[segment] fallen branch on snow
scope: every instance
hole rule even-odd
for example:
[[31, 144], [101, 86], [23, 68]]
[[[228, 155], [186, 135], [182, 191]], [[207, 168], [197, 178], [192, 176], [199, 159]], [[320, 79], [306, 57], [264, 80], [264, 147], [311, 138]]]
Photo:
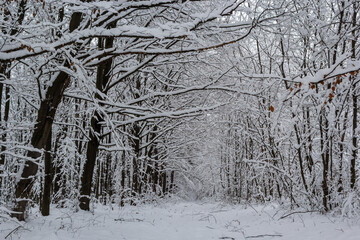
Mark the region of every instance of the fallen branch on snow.
[[10, 236], [21, 228], [24, 228], [25, 230], [29, 230], [27, 229], [22, 226], [17, 226], [17, 227], [8, 233], [5, 237], [6, 240], [9, 236]]
[[284, 215], [277, 220], [279, 220], [283, 219], [294, 214], [301, 214], [305, 213], [320, 212], [317, 210], [310, 210], [308, 211], [297, 211]]
[[255, 238], [272, 237], [281, 237], [284, 235], [280, 234], [261, 234], [263, 235], [259, 235], [249, 236], [245, 237], [246, 239]]

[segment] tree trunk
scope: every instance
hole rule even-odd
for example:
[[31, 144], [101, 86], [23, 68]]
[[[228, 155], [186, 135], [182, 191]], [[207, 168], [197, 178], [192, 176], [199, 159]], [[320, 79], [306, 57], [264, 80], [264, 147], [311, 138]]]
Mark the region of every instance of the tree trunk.
[[[357, 105], [357, 98], [356, 87], [356, 83], [354, 83], [353, 88], [352, 98], [353, 102], [353, 118], [352, 139], [352, 156], [350, 165], [350, 185], [351, 189], [354, 189], [356, 185], [355, 186], [356, 180], [356, 170], [357, 148], [357, 142], [358, 138], [357, 133], [357, 112], [358, 114]], [[356, 43], [357, 35], [356, 37], [357, 11], [357, 6], [356, 1], [353, 1], [353, 9], [352, 22], [353, 32], [352, 30], [353, 40], [351, 41], [352, 49], [352, 60], [356, 60]], [[357, 75], [353, 76], [351, 77], [356, 77]]]
[[[38, 168], [38, 161], [41, 156], [41, 150], [45, 148], [51, 131], [56, 110], [70, 81], [70, 76], [64, 72], [60, 72], [54, 80], [52, 85], [48, 88], [45, 95], [45, 99], [42, 99], [38, 113], [37, 119], [31, 139], [31, 144], [35, 149], [32, 151], [28, 151], [27, 156], [29, 160], [26, 161], [21, 172], [21, 179], [18, 180], [15, 192], [16, 204], [13, 210], [17, 213], [11, 214], [20, 221], [25, 221], [25, 213], [28, 203], [30, 200], [32, 185], [33, 185]], [[70, 23], [70, 32], [74, 31], [80, 24], [81, 17], [81, 13], [74, 13], [71, 18]], [[64, 67], [70, 67], [70, 63], [66, 62]]]
[[[96, 110], [95, 113], [91, 120], [91, 129], [89, 139], [87, 146], [86, 160], [83, 171], [81, 179], [80, 199], [80, 209], [90, 211], [90, 198], [93, 175], [94, 169], [96, 162], [97, 155], [100, 144], [101, 124], [104, 120], [103, 116]], [[113, 60], [110, 58], [99, 65], [97, 69], [97, 74], [96, 87], [100, 92], [104, 93], [106, 85], [110, 79], [110, 74]], [[113, 47], [114, 37], [108, 37], [106, 38], [100, 38], [99, 41], [98, 46], [100, 49], [104, 48], [109, 48]], [[99, 94], [95, 94], [95, 99], [103, 99]]]
[[[325, 109], [323, 109], [324, 112], [320, 113], [320, 132], [321, 136], [320, 140], [321, 144], [321, 148], [322, 154], [321, 154], [323, 166], [323, 177], [322, 181], [323, 199], [323, 207], [325, 212], [329, 211], [328, 201], [329, 196], [328, 177], [329, 160], [328, 155], [329, 155], [328, 142], [328, 136], [327, 131], [328, 133], [328, 128], [327, 119], [323, 120], [323, 115], [325, 114]], [[323, 128], [323, 122], [325, 122], [325, 126]]]
[[357, 130], [356, 132], [357, 126], [357, 111], [358, 113], [357, 106], [357, 96], [355, 91], [356, 87], [356, 84], [354, 84], [353, 89], [353, 93], [352, 97], [353, 103], [353, 113], [352, 140], [352, 152], [350, 166], [350, 175], [351, 173], [350, 180], [350, 185], [351, 189], [354, 189], [355, 188], [356, 178], [356, 169], [357, 149]]
[[48, 216], [50, 213], [51, 193], [51, 189], [53, 176], [52, 171], [52, 156], [51, 152], [52, 148], [52, 130], [50, 127], [50, 130], [47, 141], [45, 149], [46, 150], [45, 154], [44, 163], [44, 175], [45, 173], [44, 180], [44, 188], [42, 201], [41, 208], [41, 212], [43, 216]]
[[45, 148], [50, 134], [55, 114], [64, 92], [69, 83], [70, 77], [64, 72], [60, 72], [54, 81], [52, 86], [48, 88], [45, 99], [41, 102], [36, 123], [35, 125], [33, 134], [31, 140], [31, 145], [38, 150], [28, 151], [27, 157], [33, 160], [27, 160], [21, 174], [21, 179], [17, 182], [15, 194], [17, 201], [14, 211], [19, 212], [13, 215], [21, 221], [25, 220], [25, 212], [30, 196], [31, 190], [38, 168], [38, 161], [41, 156], [41, 149]]

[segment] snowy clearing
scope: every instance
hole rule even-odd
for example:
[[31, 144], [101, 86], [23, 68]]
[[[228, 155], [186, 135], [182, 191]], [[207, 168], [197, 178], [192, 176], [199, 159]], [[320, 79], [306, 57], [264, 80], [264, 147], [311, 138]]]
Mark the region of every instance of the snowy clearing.
[[98, 206], [94, 214], [82, 211], [73, 214], [69, 209], [52, 209], [52, 214], [48, 217], [43, 217], [38, 213], [32, 214], [30, 220], [21, 227], [16, 222], [0, 222], [0, 239], [53, 240], [81, 239], [92, 240], [198, 240], [220, 239], [237, 240], [244, 239], [319, 240], [323, 239], [330, 240], [358, 240], [360, 235], [360, 219], [347, 219], [321, 215], [317, 213], [307, 213], [295, 214], [282, 218], [291, 212], [282, 210], [275, 205], [265, 206], [236, 206], [217, 203], [182, 203], [173, 204], [133, 206], [128, 206], [121, 208], [116, 207], [112, 210], [108, 207]]

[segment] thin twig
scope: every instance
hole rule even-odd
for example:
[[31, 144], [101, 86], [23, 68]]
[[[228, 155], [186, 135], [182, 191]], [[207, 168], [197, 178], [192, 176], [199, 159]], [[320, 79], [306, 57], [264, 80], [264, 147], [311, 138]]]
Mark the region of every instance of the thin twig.
[[23, 226], [18, 226], [10, 232], [5, 236], [5, 240], [6, 239], [12, 234], [19, 230], [21, 228], [23, 228]]
[[317, 210], [310, 210], [308, 211], [297, 211], [284, 215], [283, 216], [279, 218], [279, 220], [283, 219], [291, 215], [296, 214], [309, 213], [316, 212], [320, 212]]
[[245, 237], [246, 239], [255, 238], [272, 237], [281, 237], [284, 235], [280, 234], [261, 234], [263, 235], [259, 235], [249, 236]]

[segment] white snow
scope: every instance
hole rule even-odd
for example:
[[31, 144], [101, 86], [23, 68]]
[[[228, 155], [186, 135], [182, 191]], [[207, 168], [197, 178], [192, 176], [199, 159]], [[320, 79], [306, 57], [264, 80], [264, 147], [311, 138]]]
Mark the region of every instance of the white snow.
[[53, 208], [50, 217], [42, 217], [39, 213], [31, 214], [31, 219], [9, 235], [8, 234], [17, 227], [18, 223], [10, 221], [0, 223], [0, 239], [4, 239], [7, 235], [7, 239], [46, 240], [67, 240], [71, 239], [86, 240], [195, 240], [226, 239], [295, 240], [360, 240], [360, 219], [349, 219], [322, 215], [318, 213], [305, 213], [293, 214], [280, 220], [280, 218], [292, 212], [283, 210], [274, 205], [266, 206], [252, 206], [228, 205], [217, 203], [170, 203], [154, 205], [115, 207], [111, 211], [110, 207], [97, 206], [94, 214], [82, 211], [75, 213], [68, 209], [59, 209]]

